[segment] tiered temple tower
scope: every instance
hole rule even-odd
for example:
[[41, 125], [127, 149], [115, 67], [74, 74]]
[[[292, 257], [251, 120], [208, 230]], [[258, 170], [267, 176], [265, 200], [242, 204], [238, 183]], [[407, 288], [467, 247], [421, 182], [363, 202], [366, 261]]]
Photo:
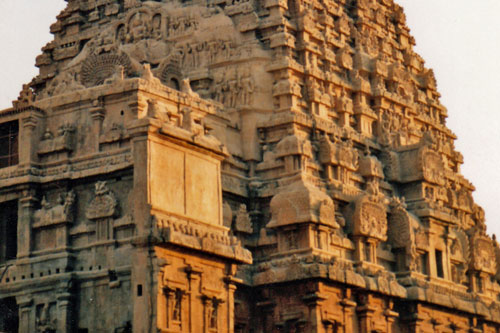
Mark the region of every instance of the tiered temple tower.
[[50, 29], [55, 39], [44, 47], [35, 61], [41, 72], [24, 88], [12, 107], [0, 112], [0, 331], [29, 333], [68, 332], [254, 332], [395, 332], [500, 332], [500, 247], [485, 233], [484, 211], [472, 200], [473, 185], [460, 174], [462, 155], [454, 149], [455, 136], [445, 125], [448, 110], [440, 104], [433, 73], [413, 50], [414, 40], [409, 34], [402, 8], [391, 0], [70, 0]]

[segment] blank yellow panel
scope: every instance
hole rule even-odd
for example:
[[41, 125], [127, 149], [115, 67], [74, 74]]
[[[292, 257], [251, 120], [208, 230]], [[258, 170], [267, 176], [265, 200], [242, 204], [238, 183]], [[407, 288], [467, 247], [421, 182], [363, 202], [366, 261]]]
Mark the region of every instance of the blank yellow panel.
[[185, 215], [185, 185], [184, 180], [185, 176], [184, 169], [184, 160], [185, 152], [175, 149], [154, 142], [150, 142], [150, 146], [151, 152], [150, 157], [151, 159], [149, 181], [151, 201], [153, 208], [176, 214]]
[[219, 224], [219, 211], [220, 207], [219, 190], [219, 173], [217, 164], [187, 153], [186, 158], [186, 215], [190, 218], [212, 224]]

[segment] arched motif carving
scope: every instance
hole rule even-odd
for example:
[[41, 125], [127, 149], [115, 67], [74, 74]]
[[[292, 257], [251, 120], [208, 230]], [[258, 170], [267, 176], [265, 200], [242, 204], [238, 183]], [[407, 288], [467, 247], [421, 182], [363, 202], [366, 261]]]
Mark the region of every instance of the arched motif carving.
[[173, 58], [169, 58], [168, 60], [163, 63], [160, 69], [159, 73], [159, 77], [162, 83], [170, 87], [175, 89], [180, 90], [181, 84], [183, 76], [178, 60]]
[[95, 54], [86, 59], [82, 65], [81, 76], [82, 83], [87, 87], [89, 87], [103, 84], [105, 80], [111, 77], [119, 70], [119, 66], [123, 66], [125, 74], [131, 75], [132, 69], [132, 65], [128, 56], [124, 53], [119, 54], [113, 53], [105, 53], [101, 54]]

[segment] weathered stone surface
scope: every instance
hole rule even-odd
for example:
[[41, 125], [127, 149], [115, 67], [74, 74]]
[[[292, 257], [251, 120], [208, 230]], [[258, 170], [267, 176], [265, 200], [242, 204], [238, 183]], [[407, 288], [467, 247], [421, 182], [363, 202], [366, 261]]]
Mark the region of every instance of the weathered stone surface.
[[473, 185], [459, 173], [463, 158], [454, 148], [455, 136], [446, 126], [447, 109], [440, 104], [434, 74], [414, 51], [402, 8], [390, 0], [200, 1], [72, 0], [50, 28], [55, 37], [35, 60], [41, 72], [22, 91], [12, 107], [0, 113], [0, 331], [43, 332], [494, 332], [500, 330], [500, 246], [486, 234], [483, 210], [473, 202]]

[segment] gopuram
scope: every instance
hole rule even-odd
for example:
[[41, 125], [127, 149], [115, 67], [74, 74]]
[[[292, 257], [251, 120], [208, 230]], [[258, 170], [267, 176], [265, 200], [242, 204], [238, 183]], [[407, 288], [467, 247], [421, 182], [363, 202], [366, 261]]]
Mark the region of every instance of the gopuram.
[[459, 173], [463, 158], [454, 148], [455, 135], [446, 126], [447, 110], [440, 102], [433, 72], [415, 52], [403, 9], [391, 0], [70, 0], [50, 29], [55, 37], [35, 60], [40, 74], [24, 87], [12, 107], [0, 112], [0, 331], [30, 333], [158, 332], [223, 333], [317, 332], [322, 333], [433, 333], [500, 332], [500, 248], [496, 240], [487, 235], [483, 210], [472, 200], [473, 185]]

